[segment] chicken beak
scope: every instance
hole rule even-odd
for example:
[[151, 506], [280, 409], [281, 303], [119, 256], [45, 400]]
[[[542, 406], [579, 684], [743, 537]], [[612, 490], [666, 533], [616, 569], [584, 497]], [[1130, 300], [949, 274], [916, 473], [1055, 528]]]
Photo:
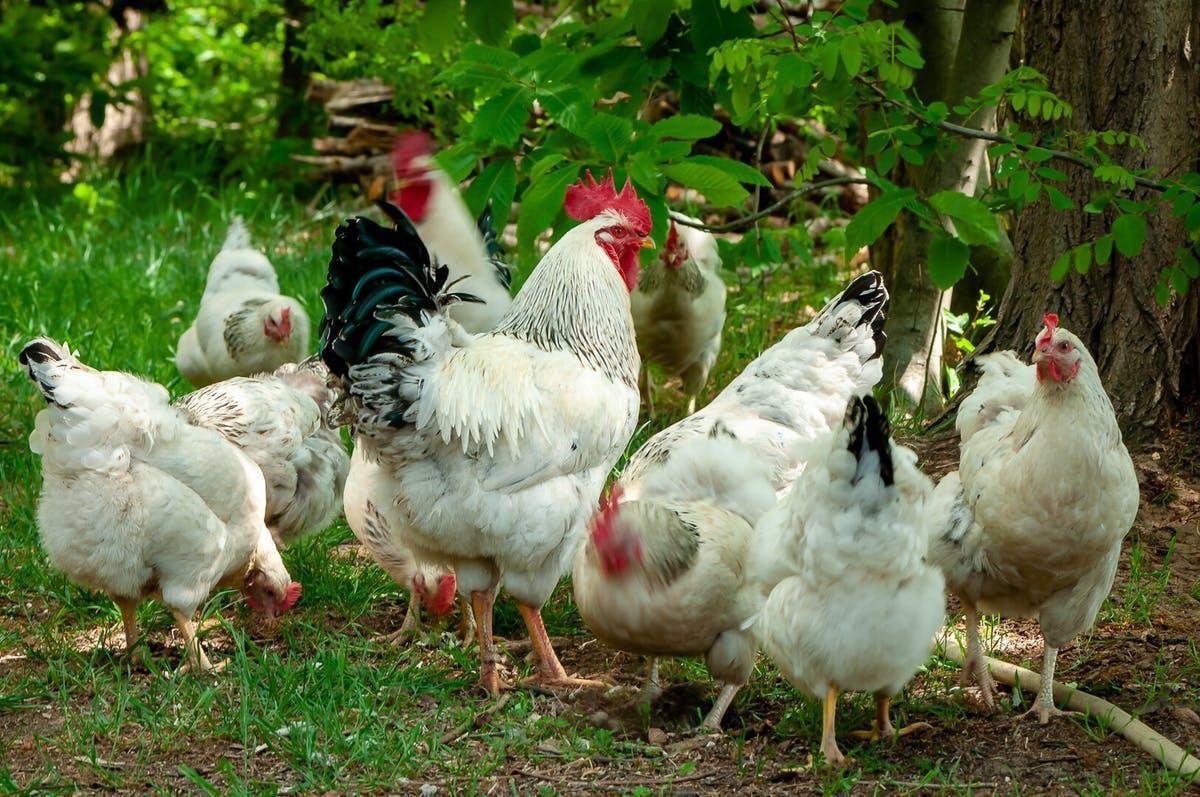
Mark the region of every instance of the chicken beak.
[[652, 238], [648, 237], [641, 242], [641, 248], [653, 250], [657, 248]]

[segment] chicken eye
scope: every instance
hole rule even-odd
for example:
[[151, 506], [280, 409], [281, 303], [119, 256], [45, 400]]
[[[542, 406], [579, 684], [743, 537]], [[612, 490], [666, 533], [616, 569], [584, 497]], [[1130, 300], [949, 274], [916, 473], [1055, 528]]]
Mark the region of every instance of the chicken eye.
[[613, 233], [617, 238], [623, 238], [627, 236], [627, 231], [623, 228], [614, 228]]
[[1069, 352], [1071, 348], [1070, 343], [1066, 341], [1061, 341], [1058, 347], [1062, 352]]

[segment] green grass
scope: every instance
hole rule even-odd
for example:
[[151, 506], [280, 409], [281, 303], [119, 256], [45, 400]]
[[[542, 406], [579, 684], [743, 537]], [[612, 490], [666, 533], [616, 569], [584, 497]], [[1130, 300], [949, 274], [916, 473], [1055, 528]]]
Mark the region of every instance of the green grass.
[[[407, 596], [376, 567], [352, 552], [353, 536], [341, 522], [284, 552], [290, 571], [305, 587], [303, 602], [274, 629], [251, 624], [236, 594], [217, 593], [203, 609], [220, 624], [203, 637], [209, 654], [227, 668], [214, 678], [175, 675], [181, 653], [167, 611], [150, 601], [138, 613], [151, 650], [148, 668], [134, 667], [102, 638], [121, 622], [118, 611], [106, 597], [82, 590], [48, 567], [37, 543], [35, 508], [41, 470], [25, 441], [41, 402], [15, 361], [22, 343], [39, 334], [67, 340], [95, 368], [127, 370], [155, 379], [176, 395], [186, 392], [171, 359], [177, 339], [194, 314], [207, 268], [233, 213], [240, 213], [277, 268], [284, 291], [302, 300], [315, 322], [332, 231], [348, 207], [330, 206], [314, 215], [264, 181], [214, 188], [182, 175], [162, 176], [142, 167], [123, 180], [95, 179], [94, 203], [69, 198], [46, 205], [31, 199], [0, 219], [0, 248], [8, 261], [0, 274], [0, 384], [8, 410], [0, 419], [0, 765], [0, 792], [135, 790], [159, 793], [416, 792], [423, 783], [442, 785], [442, 792], [486, 792], [498, 779], [504, 792], [571, 794], [576, 762], [638, 774], [627, 794], [668, 793], [672, 781], [716, 766], [745, 784], [761, 773], [797, 770], [795, 783], [830, 795], [878, 789], [891, 782], [935, 784], [972, 794], [970, 763], [961, 752], [924, 744], [916, 753], [842, 742], [860, 766], [844, 775], [819, 776], [804, 768], [820, 734], [819, 705], [795, 692], [764, 660], [735, 705], [736, 718], [716, 752], [694, 760], [672, 758], [645, 744], [645, 731], [663, 719], [653, 712], [631, 731], [612, 731], [553, 699], [517, 691], [499, 714], [450, 744], [440, 738], [488, 705], [471, 692], [477, 657], [446, 633], [431, 631], [417, 644], [397, 649], [371, 640], [397, 625]], [[838, 275], [827, 269], [771, 271], [739, 287], [732, 272], [724, 350], [702, 402], [839, 287]], [[896, 724], [926, 719], [951, 732], [974, 719], [948, 692], [957, 672], [932, 663], [895, 705]], [[1165, 585], [1166, 562], [1153, 566], [1138, 559], [1133, 599], [1123, 601], [1121, 621], [1147, 624]], [[666, 683], [698, 682], [700, 701], [673, 719], [674, 728], [697, 724], [715, 690], [701, 661], [664, 661]], [[1080, 768], [1072, 781], [1080, 790], [1179, 788], [1148, 762], [1132, 779], [1099, 784]], [[545, 611], [553, 634], [585, 637], [565, 582]], [[628, 451], [681, 414], [680, 399], [670, 386], [658, 392], [655, 415], [640, 427]], [[1148, 675], [1142, 690], [1156, 696], [1171, 679], [1200, 679], [1194, 645], [1189, 663], [1165, 662]], [[838, 726], [844, 730], [870, 724], [871, 697], [848, 694], [841, 701]], [[511, 601], [499, 602], [496, 632], [516, 639], [525, 635]], [[569, 780], [507, 780], [514, 764]], [[624, 657], [624, 670], [640, 668]]]

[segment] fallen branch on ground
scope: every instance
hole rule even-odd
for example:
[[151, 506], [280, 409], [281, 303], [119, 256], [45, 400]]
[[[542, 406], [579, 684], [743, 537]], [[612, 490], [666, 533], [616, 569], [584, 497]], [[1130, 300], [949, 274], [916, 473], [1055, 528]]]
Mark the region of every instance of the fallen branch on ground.
[[[1106, 717], [1110, 726], [1141, 749], [1155, 758], [1169, 769], [1196, 782], [1200, 782], [1200, 760], [1190, 755], [1177, 745], [1125, 711], [1103, 699], [1056, 682], [1053, 691], [1055, 702], [1060, 705], [1065, 702], [1067, 708], [1099, 717]], [[1028, 669], [985, 656], [985, 660], [995, 681], [1011, 686], [1019, 684], [1022, 689], [1028, 688], [1038, 692], [1042, 680], [1039, 674]], [[955, 640], [948, 639], [943, 642], [944, 655], [962, 666], [965, 660], [964, 652]]]
[[447, 744], [455, 741], [469, 732], [480, 727], [489, 722], [491, 717], [498, 712], [505, 706], [512, 696], [512, 692], [507, 692], [502, 695], [489, 707], [464, 721], [443, 735], [440, 740], [441, 744]]

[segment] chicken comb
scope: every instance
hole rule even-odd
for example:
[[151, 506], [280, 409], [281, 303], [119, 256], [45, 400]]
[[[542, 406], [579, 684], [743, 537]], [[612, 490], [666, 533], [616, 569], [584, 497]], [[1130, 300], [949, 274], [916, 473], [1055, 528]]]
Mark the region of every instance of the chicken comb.
[[437, 617], [445, 616], [453, 607], [457, 583], [455, 573], [446, 573], [438, 579], [436, 592], [430, 603], [430, 608]]
[[613, 210], [625, 217], [639, 235], [649, 235], [652, 225], [650, 212], [645, 202], [640, 199], [628, 178], [620, 192], [616, 191], [611, 167], [603, 181], [597, 183], [589, 170], [585, 171], [585, 178], [568, 187], [564, 199], [564, 209], [569, 216], [579, 221], [588, 221], [607, 210]]
[[410, 130], [398, 135], [393, 146], [392, 155], [392, 164], [396, 177], [410, 177], [425, 173], [425, 168], [414, 169], [412, 162], [422, 156], [431, 157], [434, 152], [433, 139], [424, 131]]
[[1054, 313], [1045, 313], [1043, 320], [1046, 329], [1038, 338], [1037, 343], [1038, 347], [1048, 344], [1057, 328], [1059, 323], [1058, 315]]
[[286, 590], [284, 598], [277, 607], [276, 613], [280, 615], [287, 611], [295, 605], [301, 596], [302, 590], [302, 585], [298, 582], [291, 582]]
[[597, 547], [602, 547], [607, 544], [612, 532], [612, 525], [620, 508], [620, 501], [623, 493], [623, 489], [620, 484], [613, 484], [607, 492], [600, 500], [598, 510], [593, 516], [589, 524], [592, 538]]

